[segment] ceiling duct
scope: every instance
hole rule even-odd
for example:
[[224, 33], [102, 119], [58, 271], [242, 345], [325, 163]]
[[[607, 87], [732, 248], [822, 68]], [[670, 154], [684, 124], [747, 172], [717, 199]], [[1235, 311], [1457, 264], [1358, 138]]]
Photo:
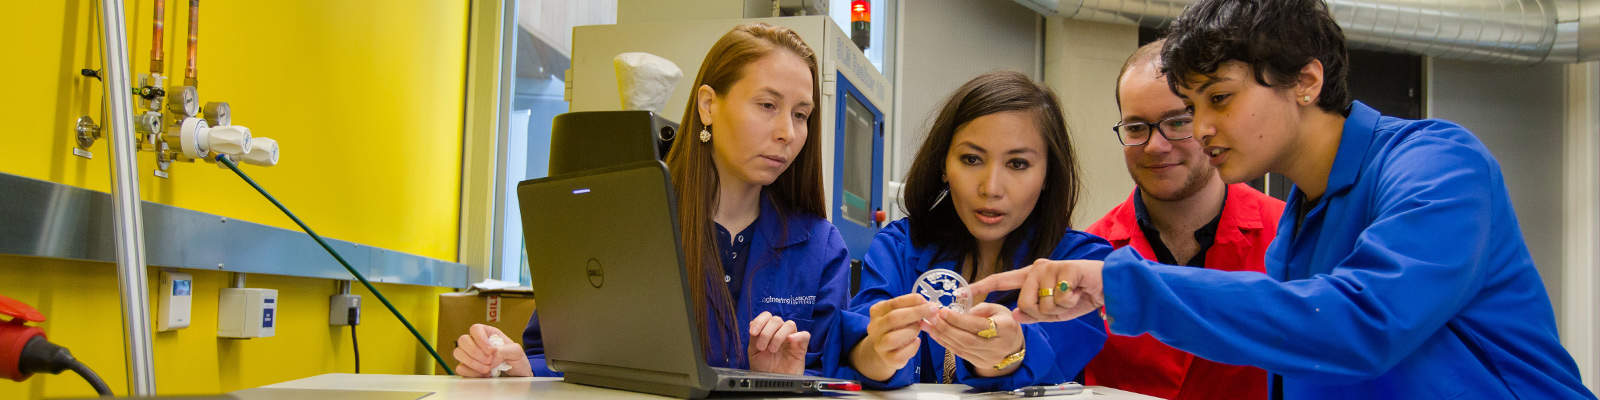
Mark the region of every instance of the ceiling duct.
[[[1330, 12], [1343, 29], [1351, 48], [1402, 52], [1449, 59], [1521, 64], [1582, 62], [1600, 59], [1600, 0], [1327, 0]], [[1153, 28], [1165, 28], [1192, 0], [1014, 0], [1046, 16], [1056, 16], [1077, 20], [1136, 25]]]

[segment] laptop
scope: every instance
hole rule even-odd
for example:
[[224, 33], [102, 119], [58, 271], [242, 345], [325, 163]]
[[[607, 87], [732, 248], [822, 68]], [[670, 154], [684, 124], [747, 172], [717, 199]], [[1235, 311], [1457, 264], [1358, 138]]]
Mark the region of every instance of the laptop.
[[769, 392], [810, 393], [818, 391], [820, 383], [839, 380], [709, 367], [704, 358], [679, 239], [674, 196], [666, 166], [659, 161], [640, 161], [618, 166], [520, 182], [517, 188], [528, 258], [549, 366], [564, 373], [566, 382], [683, 398], [702, 398], [713, 392]]

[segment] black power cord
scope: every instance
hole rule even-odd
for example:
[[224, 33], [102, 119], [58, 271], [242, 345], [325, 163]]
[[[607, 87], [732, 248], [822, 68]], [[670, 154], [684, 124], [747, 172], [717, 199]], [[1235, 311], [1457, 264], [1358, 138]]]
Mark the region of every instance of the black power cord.
[[44, 372], [52, 374], [58, 374], [62, 371], [70, 369], [85, 379], [100, 396], [113, 396], [111, 390], [99, 376], [79, 361], [65, 348], [49, 342], [41, 336], [36, 336], [29, 339], [23, 347], [18, 359], [18, 371], [25, 376], [33, 373]]
[[109, 397], [114, 395], [108, 386], [97, 374], [84, 364], [75, 359], [70, 369], [85, 379], [94, 389], [98, 395]]
[[354, 373], [361, 374], [359, 346], [357, 339], [356, 330], [357, 326], [356, 321], [358, 308], [350, 307], [347, 313], [351, 334], [352, 346], [354, 354], [355, 364]]
[[236, 163], [224, 154], [218, 154], [214, 160], [230, 169], [267, 199], [294, 222], [360, 282], [379, 299], [382, 304], [407, 328], [417, 341], [421, 345], [427, 350], [441, 368], [449, 375], [455, 375], [452, 368], [448, 366], [434, 348], [406, 318], [387, 300], [385, 296], [368, 281], [365, 276], [352, 267], [346, 260], [307, 225], [237, 167]]

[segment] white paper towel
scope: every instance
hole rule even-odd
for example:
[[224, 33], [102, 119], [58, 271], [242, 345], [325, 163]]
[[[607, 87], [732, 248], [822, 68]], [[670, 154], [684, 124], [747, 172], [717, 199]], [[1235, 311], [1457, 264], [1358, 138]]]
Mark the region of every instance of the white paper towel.
[[645, 110], [659, 113], [671, 95], [674, 87], [683, 74], [681, 69], [669, 60], [649, 53], [639, 52], [620, 53], [613, 59], [618, 81], [619, 96], [624, 110]]

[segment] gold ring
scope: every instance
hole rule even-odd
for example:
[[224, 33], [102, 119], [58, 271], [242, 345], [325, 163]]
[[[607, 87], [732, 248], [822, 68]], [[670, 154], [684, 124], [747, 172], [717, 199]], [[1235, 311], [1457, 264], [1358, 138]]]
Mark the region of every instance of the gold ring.
[[1058, 290], [1064, 293], [1067, 292], [1071, 292], [1072, 284], [1068, 282], [1063, 280], [1058, 282]]
[[1053, 296], [1054, 292], [1053, 288], [1046, 287], [1038, 289], [1038, 297], [1044, 298], [1045, 297], [1049, 297]]
[[997, 337], [998, 335], [996, 322], [991, 318], [988, 319], [989, 327], [976, 333], [980, 337], [986, 339], [991, 339]]

